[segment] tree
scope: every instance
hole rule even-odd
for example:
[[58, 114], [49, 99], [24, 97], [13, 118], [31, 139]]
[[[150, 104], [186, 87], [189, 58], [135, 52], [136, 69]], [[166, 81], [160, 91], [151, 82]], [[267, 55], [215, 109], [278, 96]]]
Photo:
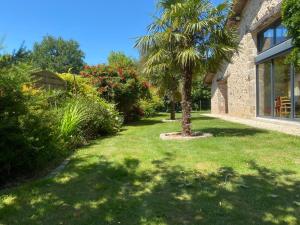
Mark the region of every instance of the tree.
[[180, 102], [181, 94], [179, 89], [180, 85], [180, 74], [170, 71], [158, 71], [158, 72], [151, 74], [149, 78], [150, 78], [151, 82], [158, 88], [158, 94], [162, 97], [167, 97], [169, 105], [170, 105], [170, 120], [174, 120], [176, 119], [175, 112], [176, 114], [175, 106], [177, 102]]
[[45, 36], [41, 43], [36, 43], [34, 44], [32, 56], [34, 64], [42, 69], [47, 69], [55, 72], [62, 73], [70, 72], [70, 68], [73, 73], [79, 73], [83, 67], [84, 63], [83, 58], [84, 60], [84, 54], [79, 45], [77, 41], [71, 40], [65, 40], [60, 37], [56, 38], [52, 36]]
[[211, 93], [211, 88], [204, 84], [203, 77], [200, 77], [200, 79], [196, 80], [193, 82], [192, 93], [192, 99], [193, 107], [194, 107], [200, 110], [204, 109], [205, 110], [209, 109], [210, 105]]
[[300, 66], [300, 28], [299, 30], [300, 24], [300, 1], [298, 0], [284, 0], [283, 3], [282, 10], [283, 24], [287, 27], [289, 36], [291, 36], [293, 40], [293, 43], [295, 47], [290, 56], [290, 60], [294, 63]]
[[227, 26], [227, 19], [230, 12], [230, 6], [227, 2], [215, 7], [207, 0], [160, 0], [158, 5], [159, 7], [159, 14], [155, 20], [148, 28], [148, 35], [142, 37], [138, 39], [136, 45], [144, 54], [154, 51], [144, 66], [155, 67], [162, 61], [164, 66], [166, 57], [176, 61], [176, 69], [181, 72], [182, 82], [182, 136], [188, 136], [192, 135], [191, 126], [191, 110], [192, 98], [191, 94], [193, 77], [200, 71], [206, 71], [217, 68], [224, 60], [229, 61], [232, 54], [237, 51], [237, 34], [234, 28]]
[[[181, 77], [180, 72], [177, 67], [176, 57], [173, 46], [169, 44], [169, 40], [163, 35], [159, 36], [159, 34], [156, 38], [156, 44], [148, 47], [146, 51], [141, 47], [139, 42], [135, 45], [140, 48], [142, 57], [141, 58], [141, 62], [144, 67], [141, 71], [150, 77], [149, 78], [154, 85], [158, 88], [160, 96], [163, 97], [167, 97], [170, 104], [170, 120], [175, 120], [175, 106], [176, 102], [180, 101], [180, 96], [181, 94], [179, 89]], [[156, 21], [159, 23], [160, 21]]]
[[4, 49], [3, 48], [3, 46], [4, 38], [0, 38], [0, 50]]
[[109, 66], [116, 68], [126, 68], [135, 67], [136, 65], [135, 60], [130, 57], [129, 57], [122, 52], [113, 52], [115, 51], [111, 52], [109, 56], [108, 57], [108, 62]]
[[27, 50], [27, 49], [23, 42], [19, 48], [20, 49], [15, 50], [10, 54], [5, 54], [0, 56], [0, 66], [1, 68], [6, 67], [10, 67], [18, 63], [29, 63], [31, 59], [31, 51]]

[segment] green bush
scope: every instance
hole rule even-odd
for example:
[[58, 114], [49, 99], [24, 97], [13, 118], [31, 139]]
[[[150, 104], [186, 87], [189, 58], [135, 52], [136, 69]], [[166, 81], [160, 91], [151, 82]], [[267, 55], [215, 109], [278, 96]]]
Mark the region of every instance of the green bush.
[[[82, 104], [78, 101], [71, 101], [66, 104], [64, 108], [62, 108], [63, 112], [60, 123], [59, 127], [60, 135], [64, 140], [72, 142], [72, 146], [74, 144], [74, 140], [80, 139], [82, 131], [81, 129], [84, 123], [87, 119], [88, 117], [88, 113], [86, 109], [85, 110], [85, 105]], [[77, 144], [77, 140], [75, 143]]]
[[115, 110], [113, 105], [107, 103], [103, 100], [99, 98], [94, 98], [79, 97], [69, 100], [61, 110], [61, 119], [59, 127], [60, 135], [65, 141], [69, 148], [73, 148], [81, 145], [85, 143], [90, 139], [94, 138], [100, 135], [113, 134], [117, 132], [120, 128], [122, 124], [122, 118], [116, 110]]
[[300, 24], [300, 1], [298, 0], [285, 0], [283, 1], [282, 10], [282, 15], [283, 23], [287, 28], [289, 36], [293, 39], [294, 48], [288, 58], [289, 61], [296, 65], [300, 67], [300, 28], [299, 30]]
[[[69, 141], [71, 145], [84, 143], [86, 140], [97, 137], [99, 135], [103, 135], [116, 133], [120, 128], [123, 122], [123, 118], [119, 114], [114, 105], [106, 102], [106, 101], [99, 97], [98, 93], [92, 83], [90, 79], [69, 73], [58, 74], [63, 79], [67, 82], [67, 92], [70, 99], [61, 110], [63, 112], [62, 117], [61, 126], [72, 128], [72, 133], [71, 131], [66, 134], [62, 134], [66, 139], [66, 136], [71, 137]], [[78, 121], [78, 124], [72, 124], [72, 118], [74, 122]]]
[[117, 133], [120, 129], [123, 122], [123, 118], [115, 108], [115, 106], [106, 102], [100, 98], [96, 98], [98, 99], [84, 99], [84, 103], [87, 110], [88, 108], [88, 119], [84, 125], [83, 129], [87, 138], [93, 138], [99, 135], [109, 135]]
[[76, 94], [66, 91], [47, 91], [35, 88], [34, 84], [30, 75], [32, 71], [31, 67], [24, 64], [12, 65], [14, 66], [0, 69], [0, 185], [8, 181], [17, 177], [30, 175], [44, 168], [51, 163], [66, 156], [70, 150], [85, 143], [90, 139], [105, 134], [113, 134], [120, 130], [122, 123], [122, 118], [116, 110], [114, 105], [107, 103], [96, 95], [93, 94], [93, 88], [87, 84], [83, 85], [83, 89]]
[[79, 95], [92, 98], [98, 97], [98, 93], [94, 86], [92, 85], [91, 80], [75, 74], [67, 73], [61, 73], [63, 74], [58, 74], [59, 77], [66, 81], [67, 85], [67, 91], [69, 95], [70, 96], [74, 96]]
[[30, 83], [31, 81], [30, 75], [31, 68], [23, 64], [8, 69], [0, 68], [0, 150], [0, 183], [4, 183], [9, 178], [11, 179], [19, 175], [24, 175], [29, 174], [41, 168], [50, 161], [62, 156], [64, 152], [58, 149], [60, 142], [57, 137], [55, 117], [52, 110], [47, 110], [48, 104], [45, 98], [46, 94], [31, 87]]
[[150, 88], [150, 98], [148, 99], [144, 99], [140, 100], [139, 105], [143, 112], [143, 114], [145, 117], [149, 117], [153, 116], [159, 111], [163, 108], [164, 103], [162, 99], [159, 96], [156, 90], [152, 88]]
[[81, 72], [81, 76], [90, 79], [93, 84], [97, 90], [98, 94], [107, 101], [112, 102], [116, 104], [116, 108], [122, 113], [126, 122], [133, 121], [139, 119], [142, 115], [142, 111], [139, 107], [139, 101], [144, 98], [147, 98], [149, 93], [149, 87], [147, 82], [143, 82], [139, 77], [138, 72], [135, 68], [116, 68], [104, 65], [100, 65], [96, 66], [85, 66], [84, 70]]

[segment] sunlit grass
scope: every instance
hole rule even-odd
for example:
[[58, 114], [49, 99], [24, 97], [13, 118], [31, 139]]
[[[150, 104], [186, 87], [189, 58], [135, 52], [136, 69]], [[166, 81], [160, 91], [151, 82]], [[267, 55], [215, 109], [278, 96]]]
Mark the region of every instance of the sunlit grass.
[[162, 123], [161, 118], [167, 118], [166, 114], [150, 119], [127, 125], [119, 135], [100, 139], [88, 147], [79, 150], [74, 154], [66, 168], [55, 177], [27, 183], [19, 187], [0, 191], [0, 224], [6, 225], [61, 224], [90, 224], [165, 225], [199, 224], [212, 225], [244, 225], [248, 224], [267, 225], [300, 225], [300, 206], [296, 203], [300, 201], [300, 141], [298, 137], [256, 129], [215, 119], [203, 117], [194, 112], [193, 129], [213, 133], [213, 138], [185, 141], [163, 141], [158, 138], [161, 132], [180, 131], [180, 123]]

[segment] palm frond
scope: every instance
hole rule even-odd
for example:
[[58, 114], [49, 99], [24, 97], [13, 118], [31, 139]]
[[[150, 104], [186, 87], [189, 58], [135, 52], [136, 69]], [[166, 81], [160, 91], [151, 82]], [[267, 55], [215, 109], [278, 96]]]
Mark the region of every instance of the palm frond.
[[194, 64], [196, 64], [199, 59], [200, 61], [200, 57], [196, 48], [192, 47], [185, 49], [180, 52], [177, 57], [178, 62], [183, 66]]

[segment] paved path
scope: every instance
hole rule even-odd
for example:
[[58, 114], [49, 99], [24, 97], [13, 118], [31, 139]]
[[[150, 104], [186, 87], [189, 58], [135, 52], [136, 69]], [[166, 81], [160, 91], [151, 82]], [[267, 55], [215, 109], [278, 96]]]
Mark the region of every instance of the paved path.
[[249, 126], [257, 128], [264, 129], [281, 132], [284, 133], [297, 136], [300, 136], [300, 123], [296, 122], [286, 121], [271, 119], [259, 118], [247, 119], [235, 117], [227, 115], [209, 114], [202, 114], [205, 116], [217, 118], [228, 121], [236, 123], [244, 124]]

